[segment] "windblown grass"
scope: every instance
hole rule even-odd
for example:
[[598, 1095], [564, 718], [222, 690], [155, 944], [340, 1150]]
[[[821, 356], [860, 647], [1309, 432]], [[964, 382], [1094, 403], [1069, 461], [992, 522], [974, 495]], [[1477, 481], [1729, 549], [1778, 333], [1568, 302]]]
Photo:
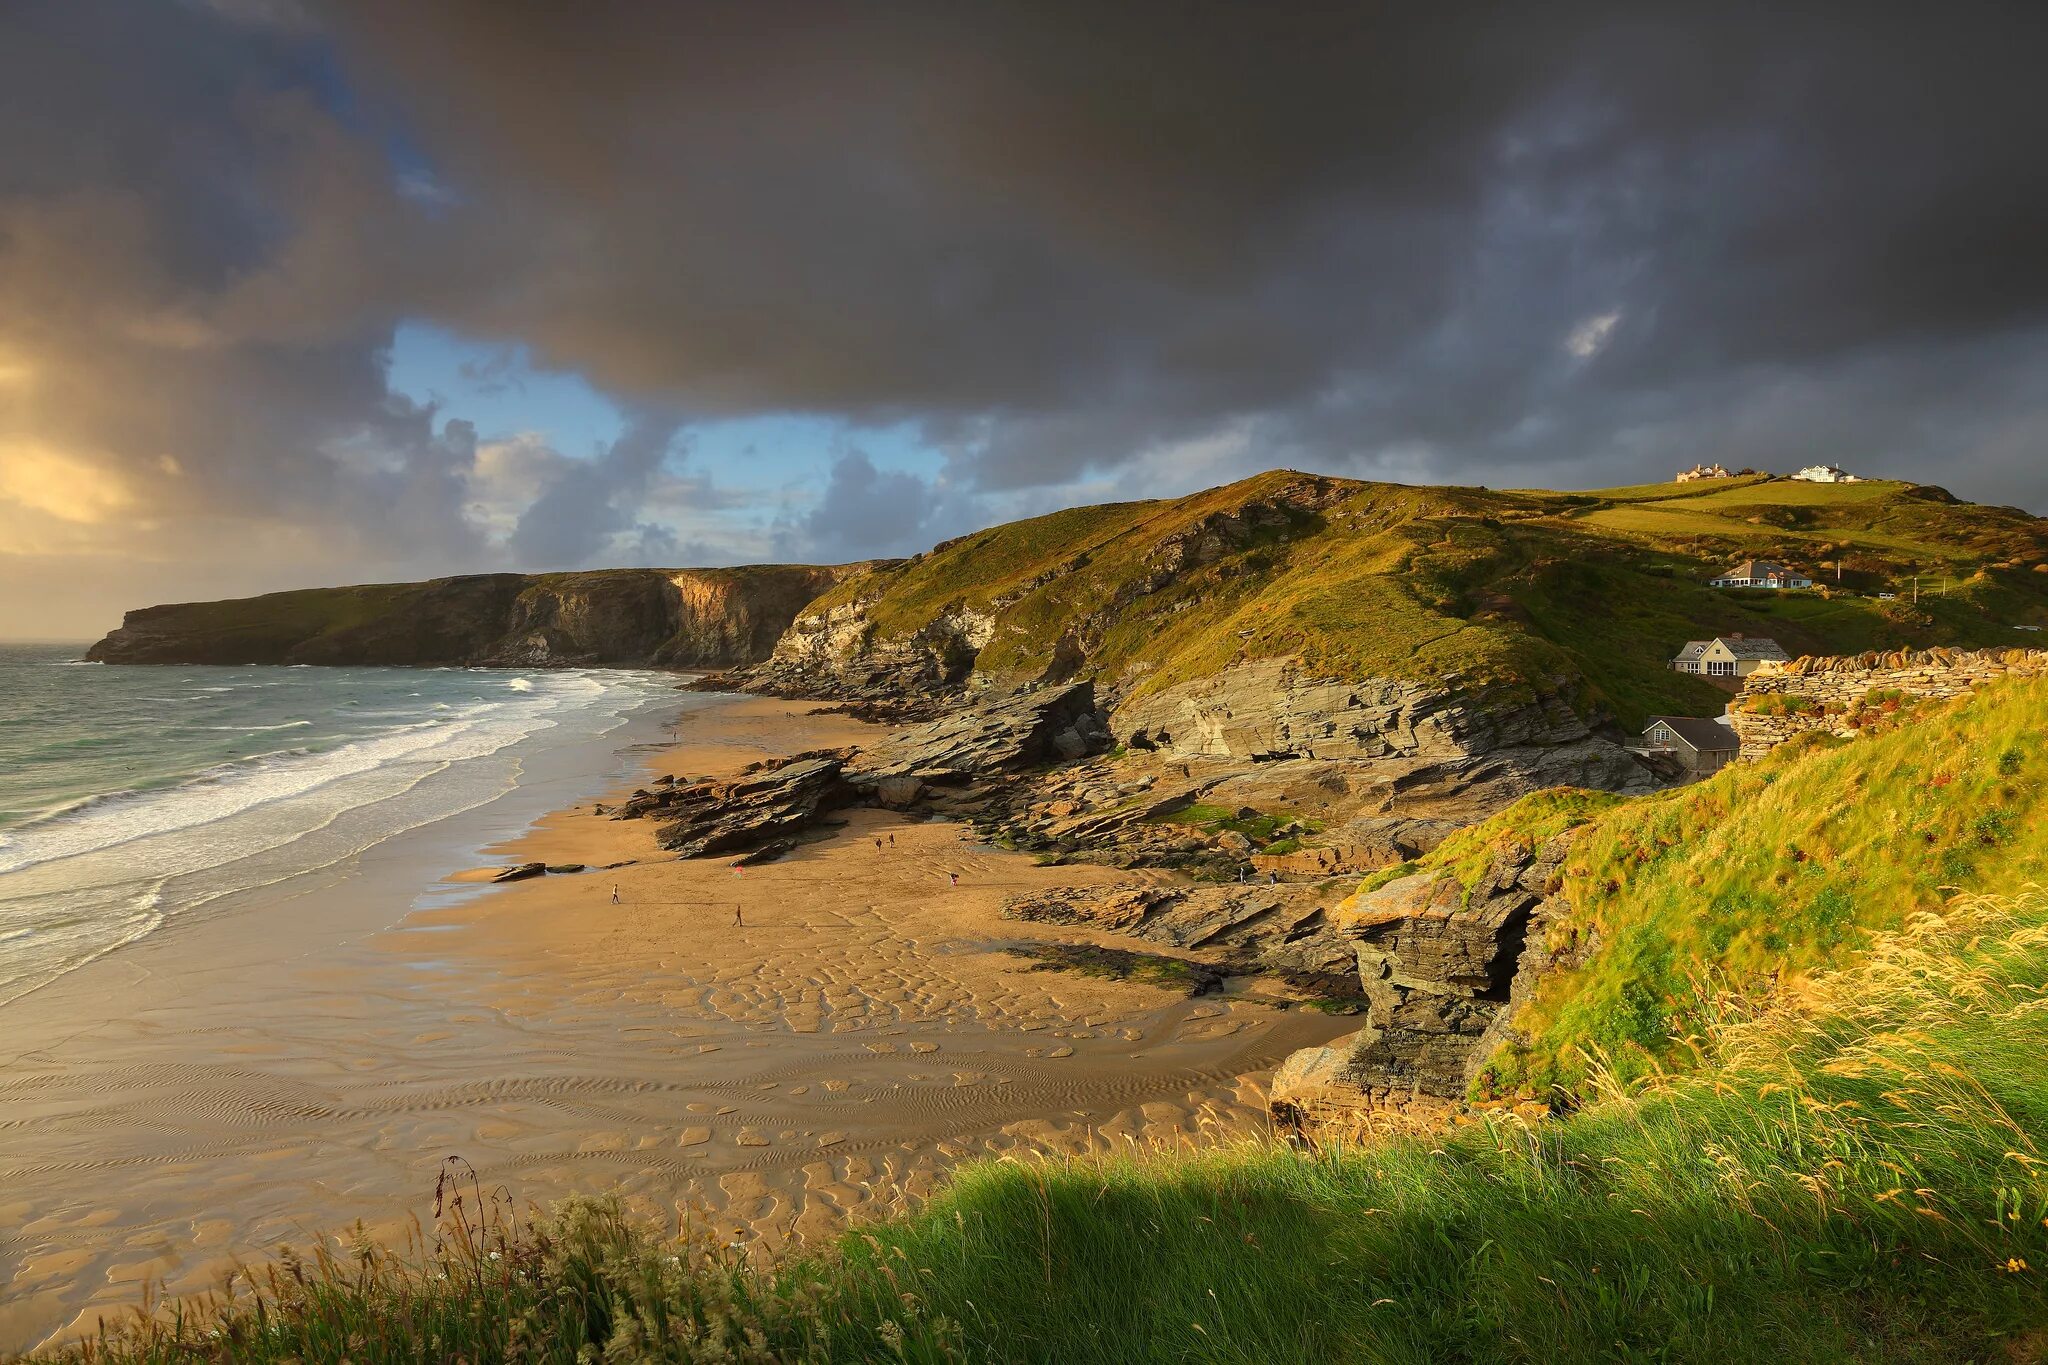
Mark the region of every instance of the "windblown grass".
[[531, 1360], [1130, 1361], [2028, 1361], [2048, 1356], [2048, 1069], [2048, 895], [2032, 888], [2013, 896], [1968, 898], [1876, 938], [1858, 965], [1764, 999], [1722, 997], [1700, 1041], [1706, 1066], [1629, 1083], [1597, 1071], [1594, 1102], [1561, 1121], [1490, 1119], [1443, 1140], [1299, 1151], [1275, 1144], [1107, 1161], [1004, 1161], [971, 1166], [922, 1213], [848, 1234], [830, 1252], [769, 1267], [636, 1224], [612, 1202], [570, 1201], [539, 1227], [513, 1226], [474, 1191], [443, 1205], [436, 1238], [406, 1258], [361, 1245], [240, 1275], [232, 1293], [116, 1327], [64, 1353], [70, 1362]]

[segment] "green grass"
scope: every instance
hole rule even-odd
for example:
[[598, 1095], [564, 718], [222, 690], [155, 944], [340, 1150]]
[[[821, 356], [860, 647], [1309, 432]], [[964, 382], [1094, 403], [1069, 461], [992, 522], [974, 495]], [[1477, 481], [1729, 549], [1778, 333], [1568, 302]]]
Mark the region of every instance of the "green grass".
[[767, 1267], [706, 1243], [672, 1243], [606, 1201], [571, 1201], [540, 1226], [509, 1226], [471, 1192], [408, 1257], [361, 1245], [243, 1273], [233, 1294], [114, 1330], [69, 1355], [94, 1362], [758, 1361], [1329, 1362], [1927, 1362], [2039, 1360], [2048, 1348], [2048, 1074], [2038, 1063], [2048, 1045], [2048, 897], [2034, 893], [1962, 902], [1875, 941], [1859, 966], [1765, 1001], [1724, 1001], [1702, 1044], [1708, 1064], [1693, 1074], [1607, 1089], [1578, 1114], [1532, 1124], [1501, 1115], [1444, 1138], [1298, 1152], [1276, 1143], [1095, 1161], [1006, 1161], [972, 1165], [918, 1214], [854, 1230], [828, 1249]]
[[2025, 679], [1989, 686], [1971, 698], [1900, 709], [1882, 696], [1858, 709], [1872, 733], [1847, 743], [1815, 735], [1781, 748], [1763, 762], [1731, 766], [1702, 782], [1643, 798], [1560, 792], [1535, 793], [1487, 822], [1461, 831], [1416, 864], [1366, 878], [1361, 893], [1411, 871], [1433, 871], [1472, 886], [1503, 841], [1531, 847], [1564, 829], [1581, 826], [1565, 865], [1562, 889], [1573, 911], [1551, 929], [1554, 950], [1587, 941], [1597, 945], [1583, 968], [1549, 975], [1517, 1017], [1514, 1036], [1476, 1087], [1482, 1094], [1576, 1090], [1597, 1063], [1628, 1079], [1686, 1059], [1687, 1043], [1721, 991], [1746, 990], [1848, 959], [1869, 936], [1939, 908], [1950, 895], [2019, 885], [2048, 876], [2048, 679]]
[[1266, 851], [1292, 851], [1278, 849], [1278, 833], [1282, 828], [1298, 823], [1311, 834], [1322, 829], [1322, 822], [1312, 818], [1304, 819], [1291, 812], [1258, 812], [1250, 816], [1240, 816], [1238, 808], [1197, 802], [1173, 811], [1154, 816], [1147, 823], [1189, 826], [1212, 835], [1228, 830], [1244, 835], [1255, 843], [1267, 847]]

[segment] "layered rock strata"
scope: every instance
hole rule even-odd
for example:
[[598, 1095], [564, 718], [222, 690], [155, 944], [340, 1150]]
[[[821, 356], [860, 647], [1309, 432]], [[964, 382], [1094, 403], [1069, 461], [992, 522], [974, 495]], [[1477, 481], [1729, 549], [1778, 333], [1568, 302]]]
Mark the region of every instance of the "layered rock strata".
[[1381, 1108], [1406, 1106], [1417, 1096], [1453, 1103], [1465, 1097], [1512, 1026], [1513, 1014], [1542, 975], [1578, 959], [1584, 944], [1559, 955], [1549, 945], [1548, 925], [1568, 909], [1559, 892], [1560, 870], [1572, 836], [1568, 832], [1536, 848], [1505, 845], [1471, 886], [1445, 873], [1423, 873], [1395, 880], [1354, 900], [1337, 918], [1337, 932], [1354, 947], [1366, 1007], [1365, 1026], [1349, 1039], [1292, 1055], [1275, 1076], [1270, 1100], [1276, 1121], [1296, 1131], [1353, 1123]]

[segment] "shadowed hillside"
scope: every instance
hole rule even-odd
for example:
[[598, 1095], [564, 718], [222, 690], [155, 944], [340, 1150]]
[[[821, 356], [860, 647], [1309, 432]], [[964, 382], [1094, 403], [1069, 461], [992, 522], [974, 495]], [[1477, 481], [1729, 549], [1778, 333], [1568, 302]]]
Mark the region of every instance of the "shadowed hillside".
[[604, 666], [732, 667], [763, 659], [799, 609], [848, 569], [806, 566], [752, 566], [733, 569], [631, 569], [531, 575], [479, 575], [410, 583], [299, 590], [244, 599], [153, 607], [129, 612], [122, 627], [92, 647], [87, 658], [106, 663]]

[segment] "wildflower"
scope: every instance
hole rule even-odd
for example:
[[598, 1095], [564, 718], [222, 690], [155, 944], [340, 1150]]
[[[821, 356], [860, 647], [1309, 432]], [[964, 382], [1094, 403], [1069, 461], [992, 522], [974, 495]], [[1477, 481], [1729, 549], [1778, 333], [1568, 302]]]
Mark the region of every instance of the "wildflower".
[[488, 1253], [488, 1259], [494, 1262], [498, 1261], [502, 1259], [501, 1252], [494, 1250]]
[[2004, 1263], [2003, 1268], [2008, 1274], [2017, 1274], [2025, 1272], [2029, 1268], [2028, 1264], [2024, 1259], [2017, 1257], [2011, 1257]]

